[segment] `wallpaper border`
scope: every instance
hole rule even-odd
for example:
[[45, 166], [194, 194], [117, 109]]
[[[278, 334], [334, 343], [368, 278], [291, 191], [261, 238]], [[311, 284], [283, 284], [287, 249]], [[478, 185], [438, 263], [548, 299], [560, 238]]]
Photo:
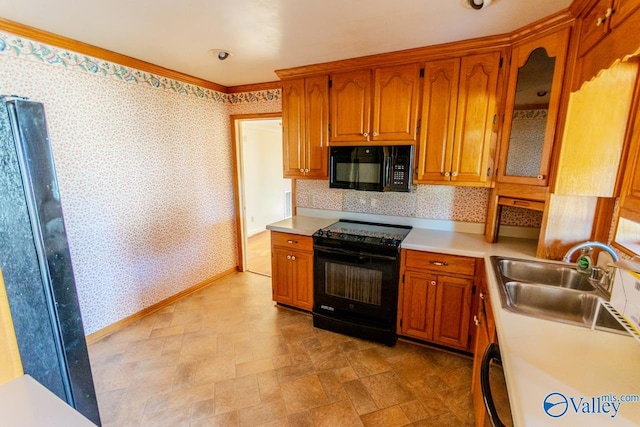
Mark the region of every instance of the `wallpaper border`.
[[0, 31], [0, 55], [6, 55], [35, 62], [100, 76], [132, 84], [136, 84], [173, 92], [177, 94], [211, 100], [218, 103], [234, 105], [279, 100], [281, 96], [281, 89], [263, 90], [228, 94], [154, 74], [75, 52]]

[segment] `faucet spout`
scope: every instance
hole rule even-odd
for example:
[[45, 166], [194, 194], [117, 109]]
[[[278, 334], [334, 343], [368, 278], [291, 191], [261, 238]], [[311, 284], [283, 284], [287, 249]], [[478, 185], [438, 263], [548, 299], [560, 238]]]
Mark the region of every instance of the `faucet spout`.
[[619, 261], [619, 257], [613, 248], [603, 243], [595, 241], [589, 241], [581, 243], [576, 245], [569, 249], [563, 258], [563, 262], [570, 263], [571, 258], [575, 252], [585, 247], [597, 247], [606, 251], [610, 254], [614, 261], [615, 262]]

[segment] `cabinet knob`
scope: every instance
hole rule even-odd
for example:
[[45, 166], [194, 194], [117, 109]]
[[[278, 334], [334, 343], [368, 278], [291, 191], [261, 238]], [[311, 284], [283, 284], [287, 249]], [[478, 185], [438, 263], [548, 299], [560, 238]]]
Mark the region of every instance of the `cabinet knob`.
[[477, 316], [478, 315], [474, 315], [474, 324], [477, 326], [479, 326], [480, 322]]
[[287, 243], [290, 244], [296, 244], [299, 242], [297, 241], [291, 240], [287, 240]]
[[484, 292], [481, 292], [479, 295], [480, 299], [483, 300], [485, 299], [485, 295]]
[[292, 255], [291, 258], [291, 260], [295, 261], [296, 259], [296, 257]]
[[450, 173], [449, 172], [445, 172], [444, 175], [445, 177], [449, 177], [450, 175]]
[[309, 169], [305, 169], [305, 173], [308, 173], [310, 170]]
[[596, 22], [596, 26], [600, 26], [604, 23], [605, 19], [604, 17], [597, 17]]
[[303, 173], [304, 173], [304, 169], [302, 168], [300, 168], [300, 172]]
[[378, 133], [377, 132], [373, 132], [373, 136], [376, 137], [378, 136]]
[[436, 286], [436, 281], [434, 280], [433, 279], [430, 283], [431, 286]]
[[545, 179], [545, 175], [538, 175], [536, 178], [541, 181]]
[[290, 260], [291, 260], [291, 255], [287, 255], [287, 259]]
[[457, 173], [459, 172], [455, 171], [453, 173], [452, 171], [452, 176], [455, 177], [459, 174]]
[[429, 262], [430, 265], [439, 266], [448, 266], [448, 263], [443, 261], [431, 260]]
[[606, 12], [605, 13], [605, 18], [609, 18], [614, 12], [615, 11], [611, 8], [607, 8]]
[[362, 135], [363, 137], [368, 138], [369, 134], [366, 132], [365, 131]]

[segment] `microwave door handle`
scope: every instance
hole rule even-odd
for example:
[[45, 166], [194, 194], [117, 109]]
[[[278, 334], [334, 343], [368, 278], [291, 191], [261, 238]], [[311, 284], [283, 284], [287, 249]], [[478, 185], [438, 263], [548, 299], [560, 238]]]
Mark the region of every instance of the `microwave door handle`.
[[384, 160], [384, 187], [386, 188], [390, 186], [391, 182], [391, 158], [389, 157], [385, 157]]

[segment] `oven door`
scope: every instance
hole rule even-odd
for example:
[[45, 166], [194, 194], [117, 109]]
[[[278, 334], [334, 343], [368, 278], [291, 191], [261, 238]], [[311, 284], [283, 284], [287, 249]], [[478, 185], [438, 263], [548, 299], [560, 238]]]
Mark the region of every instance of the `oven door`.
[[314, 312], [328, 316], [357, 319], [373, 323], [394, 324], [397, 312], [398, 278], [398, 270], [399, 266], [398, 257], [343, 249], [314, 246]]

